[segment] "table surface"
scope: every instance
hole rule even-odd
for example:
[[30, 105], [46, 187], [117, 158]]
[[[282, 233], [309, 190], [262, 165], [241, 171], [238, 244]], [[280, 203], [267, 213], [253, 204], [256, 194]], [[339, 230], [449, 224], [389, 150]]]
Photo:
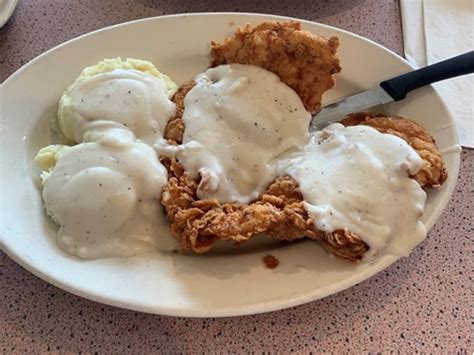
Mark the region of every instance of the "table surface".
[[[94, 303], [62, 291], [33, 276], [0, 252], [0, 353], [33, 351], [78, 352], [134, 352], [147, 353], [161, 351], [186, 352], [243, 352], [264, 350], [282, 352], [376, 352], [380, 351], [464, 353], [474, 351], [471, 337], [473, 232], [472, 225], [472, 191], [474, 151], [463, 149], [459, 181], [448, 207], [423, 244], [408, 258], [401, 260], [380, 274], [352, 288], [327, 298], [294, 308], [262, 315], [215, 319], [174, 318], [139, 313]], [[223, 1], [200, 0], [196, 1], [110, 0], [97, 1], [63, 0], [22, 0], [9, 22], [0, 32], [0, 83], [31, 59], [50, 48], [78, 35], [109, 25], [140, 18], [165, 14], [189, 12], [232, 11], [271, 13], [307, 19], [336, 26], [365, 36], [401, 54], [403, 48], [398, 0], [304, 0], [263, 2], [251, 0]]]

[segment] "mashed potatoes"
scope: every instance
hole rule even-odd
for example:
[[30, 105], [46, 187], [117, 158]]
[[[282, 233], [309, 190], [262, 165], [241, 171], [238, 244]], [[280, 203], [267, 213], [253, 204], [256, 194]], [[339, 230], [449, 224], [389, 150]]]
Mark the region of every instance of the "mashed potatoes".
[[59, 144], [57, 145], [50, 145], [40, 149], [35, 158], [35, 162], [42, 171], [41, 175], [42, 183], [54, 167], [61, 154], [67, 150], [70, 146], [64, 145]]
[[53, 121], [52, 128], [57, 132], [60, 142], [68, 144], [72, 142], [78, 143], [84, 140], [84, 134], [89, 130], [100, 132], [112, 127], [125, 127], [132, 131], [138, 139], [153, 141], [158, 138], [168, 119], [174, 115], [174, 105], [169, 99], [177, 89], [177, 85], [167, 76], [159, 72], [153, 64], [144, 60], [114, 58], [116, 59], [106, 59], [93, 66], [85, 68], [77, 79], [69, 86], [60, 99], [57, 121]]
[[167, 172], [151, 146], [161, 138], [168, 121], [175, 113], [175, 105], [170, 99], [178, 87], [165, 75], [160, 73], [151, 63], [139, 59], [103, 59], [96, 65], [85, 68], [77, 79], [69, 86], [60, 99], [57, 119], [53, 121], [52, 126], [62, 144], [50, 145], [39, 150], [34, 160], [42, 171], [41, 178], [46, 212], [59, 227], [57, 238], [58, 245], [69, 254], [88, 259], [133, 255], [139, 253], [155, 250], [167, 228], [159, 200], [163, 186], [167, 180]]

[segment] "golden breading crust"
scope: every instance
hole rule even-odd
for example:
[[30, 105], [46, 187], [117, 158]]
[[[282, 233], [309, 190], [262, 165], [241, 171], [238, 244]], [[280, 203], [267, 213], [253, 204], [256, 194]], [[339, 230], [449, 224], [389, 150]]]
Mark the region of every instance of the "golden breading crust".
[[238, 244], [245, 241], [258, 234], [263, 233], [276, 239], [290, 241], [306, 237], [321, 241], [324, 247], [336, 256], [352, 261], [359, 261], [369, 248], [358, 236], [342, 231], [337, 231], [333, 233], [324, 233], [314, 229], [314, 223], [303, 207], [303, 199], [298, 189], [298, 184], [293, 178], [286, 176], [277, 178], [259, 199], [247, 205], [228, 203], [222, 204], [213, 199], [199, 200], [196, 194], [198, 182], [190, 179], [176, 159], [168, 160], [168, 167], [171, 177], [164, 189], [161, 201], [166, 210], [172, 234], [179, 238], [184, 249], [191, 249], [199, 254], [208, 251], [217, 240], [227, 240]]
[[164, 137], [172, 144], [182, 143], [182, 141], [184, 130], [184, 123], [182, 118], [184, 110], [184, 98], [189, 91], [195, 86], [195, 82], [192, 80], [185, 83], [178, 88], [177, 92], [173, 95], [172, 100], [175, 104], [176, 108], [176, 112], [174, 117], [169, 120], [165, 128]]
[[423, 164], [421, 170], [413, 177], [421, 186], [425, 186], [437, 188], [443, 184], [447, 178], [447, 172], [440, 152], [436, 146], [434, 138], [426, 132], [424, 128], [417, 123], [405, 118], [397, 116], [388, 116], [380, 114], [360, 113], [354, 113], [341, 122], [346, 126], [363, 124], [370, 126], [383, 133], [391, 134], [402, 138], [414, 148], [423, 160]]
[[338, 37], [325, 38], [316, 36], [307, 31], [302, 31], [300, 23], [295, 21], [281, 22], [266, 21], [254, 26], [248, 25], [237, 29], [232, 37], [225, 39], [223, 43], [211, 42], [211, 50], [212, 66], [235, 63], [255, 65], [266, 69], [278, 75], [282, 81], [292, 88], [298, 94], [307, 110], [311, 112], [317, 112], [320, 108], [323, 93], [332, 88], [335, 83], [334, 75], [342, 71], [336, 53], [339, 43]]

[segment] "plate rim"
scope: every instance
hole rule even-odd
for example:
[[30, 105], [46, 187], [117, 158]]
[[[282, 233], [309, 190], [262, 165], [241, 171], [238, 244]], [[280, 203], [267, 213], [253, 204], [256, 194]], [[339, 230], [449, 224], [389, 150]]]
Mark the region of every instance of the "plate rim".
[[[264, 313], [294, 307], [332, 295], [352, 287], [371, 278], [402, 258], [390, 255], [386, 255], [376, 267], [357, 274], [343, 281], [344, 287], [338, 284], [324, 288], [322, 293], [320, 288], [315, 296], [315, 290], [283, 300], [266, 301], [247, 305], [219, 307], [215, 310], [197, 309], [193, 310], [164, 306], [151, 306], [127, 300], [112, 299], [90, 290], [85, 291], [71, 284], [58, 280], [29, 263], [12, 249], [8, 245], [6, 236], [0, 235], [0, 247], [9, 257], [24, 269], [55, 287], [83, 298], [111, 306], [142, 312], [170, 316], [201, 318], [216, 317], [239, 316]], [[155, 16], [123, 22], [88, 32], [59, 44], [38, 55], [23, 65], [9, 76], [0, 85], [0, 93], [12, 82], [26, 70], [29, 66], [68, 45], [85, 37], [108, 31], [112, 31], [116, 28], [137, 23], [175, 18], [202, 16], [227, 16], [265, 18], [269, 20], [291, 20], [298, 21], [304, 24], [317, 25], [330, 30], [335, 30], [369, 43], [404, 62], [408, 69], [415, 69], [407, 60], [396, 53], [372, 40], [346, 30], [313, 21], [291, 17], [262, 13], [230, 12], [197, 12], [190, 13]], [[438, 214], [438, 216], [428, 229], [430, 230], [439, 219], [451, 198], [459, 175], [460, 159], [460, 154], [456, 154], [453, 171], [456, 175], [455, 181], [447, 192], [447, 198], [437, 205], [433, 214]], [[431, 88], [432, 92], [446, 111], [451, 122], [455, 123], [452, 114], [436, 90]], [[455, 127], [455, 144], [459, 144], [459, 137]]]
[[18, 0], [5, 0], [7, 1], [3, 11], [0, 12], [0, 28], [2, 28], [6, 24], [13, 14], [18, 3]]
[[99, 33], [113, 30], [115, 28], [135, 23], [152, 21], [158, 19], [165, 19], [177, 17], [214, 16], [218, 17], [223, 16], [261, 17], [266, 17], [275, 19], [299, 21], [303, 24], [316, 24], [319, 26], [329, 29], [335, 29], [350, 36], [356, 37], [361, 40], [368, 42], [382, 50], [401, 59], [401, 60], [412, 69], [416, 68], [407, 60], [393, 51], [370, 39], [349, 31], [336, 27], [314, 21], [292, 17], [265, 13], [230, 12], [195, 12], [191, 13], [185, 13], [155, 16], [138, 19], [119, 23], [101, 28], [85, 33], [61, 43], [53, 47], [33, 58], [24, 64], [3, 81], [0, 86], [3, 86], [14, 80], [25, 68], [42, 58], [54, 52], [71, 43], [79, 40], [87, 36], [94, 35]]

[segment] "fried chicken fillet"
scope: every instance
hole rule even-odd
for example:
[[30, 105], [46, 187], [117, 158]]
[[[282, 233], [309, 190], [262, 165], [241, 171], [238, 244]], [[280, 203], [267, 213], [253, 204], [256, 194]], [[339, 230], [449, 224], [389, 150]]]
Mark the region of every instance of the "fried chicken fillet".
[[[191, 249], [198, 253], [207, 252], [217, 240], [226, 240], [238, 244], [258, 234], [263, 233], [279, 240], [294, 240], [306, 237], [320, 241], [325, 248], [336, 256], [351, 261], [360, 261], [369, 247], [356, 234], [339, 230], [329, 234], [315, 230], [313, 221], [304, 208], [304, 201], [297, 182], [289, 176], [278, 177], [258, 199], [248, 204], [220, 203], [215, 199], [200, 200], [197, 196], [199, 181], [191, 178], [176, 159], [161, 159], [169, 171], [169, 180], [163, 191], [161, 201], [167, 214], [172, 234], [179, 238], [184, 249]], [[321, 94], [335, 84], [332, 74], [335, 67], [340, 70], [338, 60], [327, 46], [329, 42], [337, 43], [337, 37], [326, 41], [300, 30], [300, 25], [296, 23], [278, 23], [266, 22], [253, 27], [248, 26], [238, 30], [232, 39], [227, 39], [222, 46], [213, 42], [212, 49], [213, 65], [230, 62], [259, 65], [278, 74], [286, 84], [294, 83], [293, 89], [300, 95], [307, 109], [317, 110], [320, 106]], [[397, 135], [406, 141], [420, 154], [424, 162], [423, 167], [414, 178], [423, 186], [439, 186], [447, 178], [443, 162], [431, 136], [416, 123], [399, 117], [376, 116], [362, 113], [349, 116], [342, 122], [346, 125], [364, 124], [371, 126], [382, 132]], [[165, 137], [170, 143], [181, 144], [185, 126], [182, 117], [184, 109], [184, 98], [194, 85], [193, 80], [180, 87], [172, 99], [176, 105], [176, 116], [169, 121], [165, 131]], [[329, 59], [316, 59], [317, 55], [308, 59], [304, 53], [332, 53], [332, 57], [326, 67], [322, 63], [318, 68], [327, 68], [326, 74], [324, 90], [319, 90], [324, 86], [318, 85], [312, 97], [309, 82], [299, 82], [298, 78], [304, 73], [304, 68]], [[285, 49], [284, 42], [290, 42], [289, 48], [301, 48], [296, 54], [290, 55], [290, 49]], [[285, 53], [280, 62], [275, 62], [274, 54], [279, 51]], [[311, 82], [319, 82], [322, 72], [318, 71], [311, 78]], [[302, 45], [298, 46], [298, 41], [302, 41]]]
[[261, 67], [278, 75], [280, 79], [295, 91], [301, 99], [306, 109], [310, 112], [315, 112], [320, 109], [323, 93], [332, 88], [335, 84], [334, 74], [340, 73], [341, 69], [336, 53], [339, 43], [338, 37], [329, 38], [319, 37], [301, 29], [301, 23], [295, 21], [281, 22], [266, 21], [259, 24], [254, 27], [250, 25], [237, 29], [232, 37], [225, 39], [223, 43], [211, 42], [211, 52], [212, 66], [235, 63], [255, 65]]

